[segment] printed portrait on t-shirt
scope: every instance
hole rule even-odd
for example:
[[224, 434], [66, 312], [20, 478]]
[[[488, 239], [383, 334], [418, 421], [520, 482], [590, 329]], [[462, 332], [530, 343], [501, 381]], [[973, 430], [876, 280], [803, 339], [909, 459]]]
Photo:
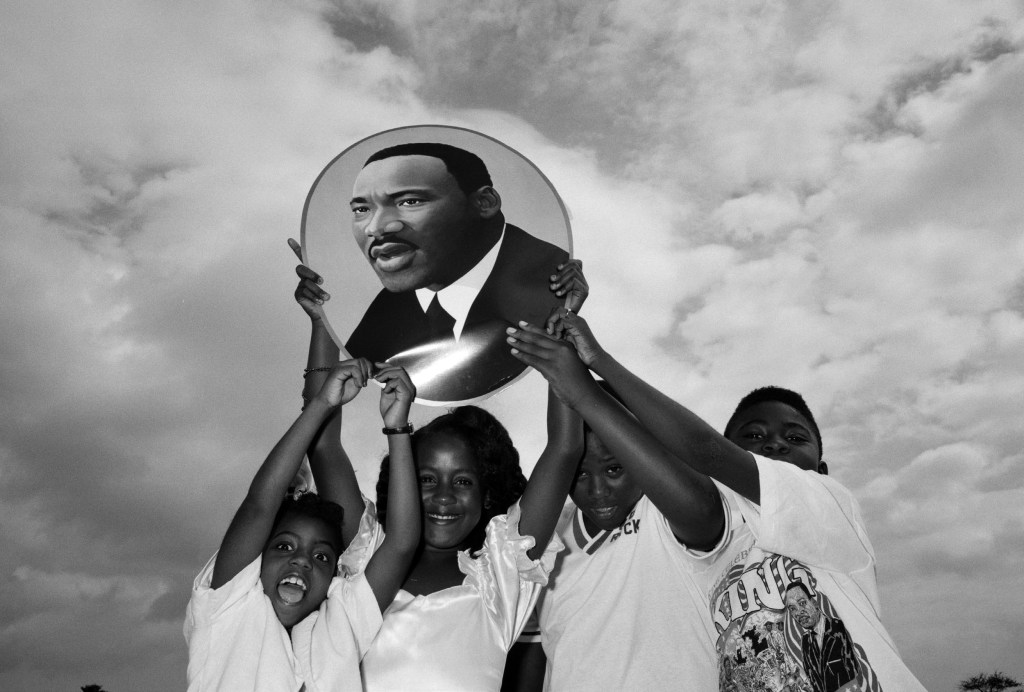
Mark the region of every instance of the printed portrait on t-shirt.
[[711, 608], [718, 634], [720, 692], [882, 692], [864, 650], [854, 642], [826, 595], [817, 591], [812, 569], [795, 560], [766, 552], [759, 560], [744, 552], [712, 591]]
[[510, 354], [505, 330], [522, 320], [542, 325], [553, 307], [565, 304], [549, 290], [549, 277], [571, 256], [571, 234], [564, 204], [540, 170], [519, 153], [486, 135], [455, 127], [419, 126], [381, 132], [346, 149], [323, 170], [310, 191], [303, 214], [302, 243], [305, 262], [324, 277], [324, 287], [332, 297], [323, 305], [331, 334], [348, 356], [404, 365], [416, 386], [418, 403], [448, 405], [477, 401], [503, 388], [522, 375], [526, 368]]

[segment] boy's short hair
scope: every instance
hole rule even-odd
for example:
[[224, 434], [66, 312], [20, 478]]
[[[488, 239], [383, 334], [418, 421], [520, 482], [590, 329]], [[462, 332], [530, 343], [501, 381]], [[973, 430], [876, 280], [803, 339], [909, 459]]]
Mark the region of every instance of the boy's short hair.
[[480, 157], [470, 152], [448, 144], [425, 142], [412, 142], [393, 146], [377, 151], [366, 160], [364, 167], [370, 163], [392, 157], [420, 155], [434, 157], [443, 161], [448, 171], [456, 181], [461, 191], [468, 196], [482, 187], [491, 187], [493, 183], [485, 164]]
[[813, 415], [800, 393], [785, 388], [774, 386], [767, 386], [755, 389], [742, 398], [725, 427], [724, 436], [730, 438], [737, 418], [745, 410], [763, 402], [775, 401], [788, 405], [803, 415], [810, 425], [819, 445], [819, 461], [822, 459], [823, 445], [821, 434]]
[[344, 545], [342, 534], [342, 524], [344, 517], [344, 509], [336, 503], [321, 497], [314, 492], [309, 492], [293, 497], [285, 497], [273, 521], [272, 536], [278, 525], [286, 515], [295, 515], [304, 516], [319, 520], [329, 527], [331, 533], [329, 540], [339, 557], [343, 551]]

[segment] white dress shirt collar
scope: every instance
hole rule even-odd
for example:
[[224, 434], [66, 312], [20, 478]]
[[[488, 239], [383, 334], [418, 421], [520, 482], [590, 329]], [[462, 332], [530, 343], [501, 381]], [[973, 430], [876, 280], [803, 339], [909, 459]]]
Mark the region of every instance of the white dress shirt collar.
[[454, 318], [455, 322], [453, 329], [456, 340], [460, 338], [469, 312], [482, 287], [491, 273], [504, 238], [505, 226], [503, 226], [501, 235], [496, 243], [472, 269], [451, 284], [436, 292], [426, 288], [416, 289], [415, 293], [424, 313], [436, 294], [439, 302], [446, 312]]

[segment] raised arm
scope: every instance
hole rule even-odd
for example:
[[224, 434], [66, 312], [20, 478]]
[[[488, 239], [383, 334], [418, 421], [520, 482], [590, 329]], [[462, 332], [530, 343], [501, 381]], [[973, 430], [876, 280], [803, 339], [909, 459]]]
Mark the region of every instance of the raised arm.
[[519, 330], [509, 330], [513, 354], [542, 373], [560, 399], [579, 413], [612, 454], [627, 468], [637, 484], [667, 519], [674, 533], [682, 542], [694, 548], [711, 548], [720, 536], [724, 526], [724, 516], [718, 492], [709, 478], [682, 462], [659, 442], [640, 422], [609, 395], [593, 380], [571, 344], [553, 338], [537, 327], [522, 324]]
[[[350, 460], [341, 443], [342, 412], [340, 407], [317, 432], [308, 451], [310, 466], [320, 495], [337, 503], [344, 508], [343, 541], [347, 547], [357, 531], [364, 507], [356, 476]], [[323, 278], [303, 263], [295, 267], [299, 279], [294, 298], [310, 318], [311, 330], [303, 392], [304, 401], [320, 388], [327, 374], [325, 368], [339, 361], [340, 350], [327, 329], [322, 306], [331, 296], [322, 288]], [[289, 245], [301, 261], [301, 248], [295, 240], [289, 239]]]
[[[582, 419], [556, 396], [549, 385], [547, 408], [547, 443], [534, 468], [520, 502], [522, 516], [519, 534], [533, 536], [536, 545], [527, 553], [531, 559], [538, 559], [543, 553], [554, 531], [563, 505], [570, 490], [577, 466], [584, 450]], [[579, 310], [589, 296], [589, 287], [582, 270], [582, 260], [574, 259], [558, 265], [550, 278], [549, 289], [558, 297], [568, 297], [568, 309]]]
[[628, 370], [598, 344], [585, 320], [576, 315], [562, 310], [560, 314], [560, 322], [567, 339], [575, 345], [581, 359], [588, 367], [605, 380], [623, 400], [628, 408], [657, 440], [676, 456], [701, 473], [712, 477], [755, 503], [759, 503], [760, 496], [757, 466], [751, 454], [730, 441], [693, 412], [676, 402]]
[[375, 378], [384, 385], [380, 401], [380, 410], [389, 445], [389, 464], [387, 533], [383, 542], [367, 564], [365, 573], [382, 613], [393, 600], [405, 578], [420, 541], [422, 513], [411, 440], [412, 429], [408, 419], [410, 407], [415, 397], [416, 390], [405, 370], [395, 365], [383, 365]]
[[335, 366], [329, 373], [322, 388], [309, 402], [298, 418], [275, 446], [257, 472], [223, 539], [214, 568], [211, 585], [215, 589], [228, 582], [261, 553], [272, 529], [274, 520], [289, 484], [298, 470], [307, 449], [317, 431], [334, 409], [342, 403], [344, 391], [358, 390], [359, 367], [351, 362]]
[[519, 534], [535, 538], [535, 545], [527, 554], [532, 559], [538, 559], [546, 548], [556, 527], [560, 512], [569, 493], [576, 469], [584, 449], [582, 420], [577, 413], [559, 399], [549, 385], [547, 409], [547, 443], [538, 460], [520, 500], [521, 516]]

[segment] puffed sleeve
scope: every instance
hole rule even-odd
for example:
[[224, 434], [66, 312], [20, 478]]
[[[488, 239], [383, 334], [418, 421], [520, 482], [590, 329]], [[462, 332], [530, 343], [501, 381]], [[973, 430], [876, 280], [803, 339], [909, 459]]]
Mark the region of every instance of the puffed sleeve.
[[340, 575], [350, 577], [363, 572], [369, 560], [383, 542], [385, 535], [377, 519], [374, 504], [364, 496], [364, 510], [355, 536], [343, 553], [340, 559]]
[[[224, 669], [229, 658], [233, 669], [257, 669], [259, 663], [250, 654], [258, 657], [259, 643], [268, 644], [286, 636], [269, 604], [263, 605], [264, 597], [260, 581], [261, 556], [257, 557], [230, 580], [216, 589], [211, 588], [212, 575], [216, 559], [216, 554], [196, 577], [184, 620], [183, 631], [189, 650], [187, 676], [190, 690], [196, 687], [204, 689], [210, 674], [218, 678], [231, 675]], [[234, 635], [222, 636], [226, 632], [231, 633], [245, 630], [244, 639], [255, 646], [242, 646], [230, 657], [226, 655], [226, 648]]]
[[517, 501], [506, 515], [498, 515], [491, 520], [487, 528], [484, 546], [473, 559], [467, 552], [459, 553], [460, 568], [467, 576], [467, 583], [475, 587], [481, 595], [490, 620], [506, 650], [515, 642], [529, 618], [541, 589], [546, 584], [557, 553], [564, 549], [564, 545], [556, 533], [538, 560], [532, 560], [526, 553], [536, 545], [533, 537], [519, 535], [521, 511]]
[[[245, 599], [251, 597], [259, 582], [261, 565], [261, 556], [257, 557], [230, 580], [217, 589], [211, 587], [212, 577], [217, 558], [215, 554], [204, 567], [194, 581], [192, 593], [187, 609], [184, 627], [186, 638], [197, 628], [214, 620]], [[262, 593], [262, 587], [257, 592]]]

